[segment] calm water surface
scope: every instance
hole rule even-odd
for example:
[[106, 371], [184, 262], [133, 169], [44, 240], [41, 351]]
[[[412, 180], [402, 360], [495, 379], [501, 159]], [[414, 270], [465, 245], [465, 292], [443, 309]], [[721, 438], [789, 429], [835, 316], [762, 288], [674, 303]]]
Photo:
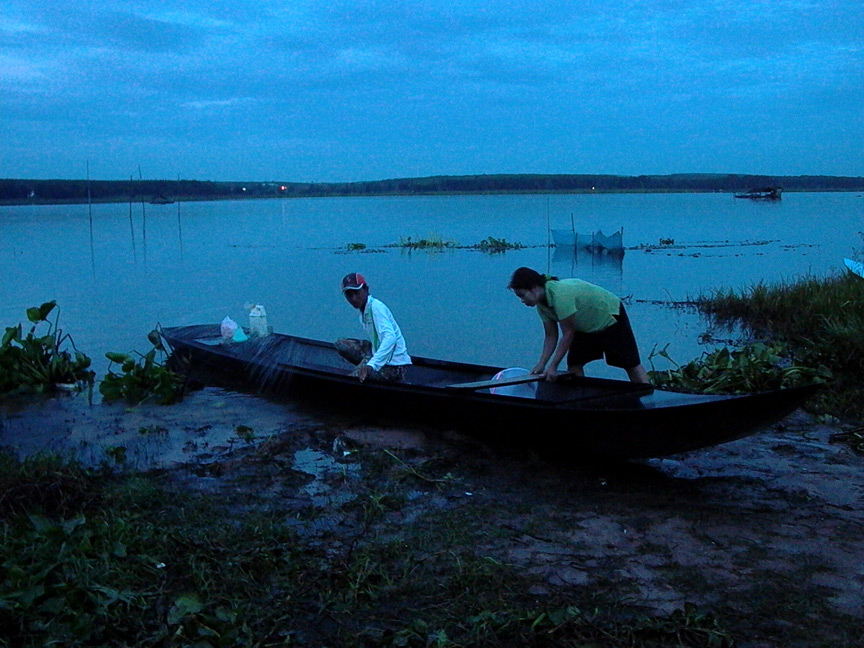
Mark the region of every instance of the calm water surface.
[[[779, 204], [735, 200], [730, 194], [544, 195], [351, 198], [208, 202], [161, 205], [124, 204], [0, 207], [0, 322], [5, 327], [25, 320], [24, 309], [56, 298], [60, 308], [60, 325], [103, 373], [107, 367], [105, 351], [148, 351], [147, 332], [157, 323], [168, 326], [221, 321], [227, 315], [246, 325], [245, 302], [263, 303], [275, 331], [322, 339], [362, 335], [356, 316], [338, 290], [342, 274], [355, 270], [364, 272], [375, 295], [391, 306], [414, 354], [507, 366], [532, 366], [540, 352], [542, 332], [536, 312], [521, 305], [505, 288], [511, 271], [522, 264], [563, 276], [580, 276], [625, 297], [644, 361], [654, 347], [665, 347], [682, 364], [714, 346], [699, 343], [709, 324], [696, 314], [655, 303], [686, 299], [707, 290], [840, 272], [843, 258], [862, 248], [864, 201], [859, 193], [817, 194], [787, 194]], [[626, 255], [620, 260], [549, 249], [549, 228], [569, 229], [572, 220], [578, 232], [601, 229], [607, 234], [623, 227]], [[471, 246], [490, 236], [524, 244], [527, 248], [495, 255], [460, 248], [432, 254], [388, 247], [410, 236], [415, 239], [433, 236]], [[596, 362], [587, 369], [593, 375], [623, 378], [623, 373]], [[674, 249], [637, 249], [644, 245], [656, 246], [661, 238], [676, 240]], [[365, 243], [366, 251], [347, 253], [349, 243]]]

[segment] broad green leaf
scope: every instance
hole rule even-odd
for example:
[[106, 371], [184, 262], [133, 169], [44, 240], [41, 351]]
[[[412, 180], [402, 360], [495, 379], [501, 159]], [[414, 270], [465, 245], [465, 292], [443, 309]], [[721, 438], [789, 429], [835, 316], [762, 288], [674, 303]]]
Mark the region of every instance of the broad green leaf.
[[203, 609], [203, 605], [196, 594], [187, 594], [178, 597], [171, 609], [168, 616], [168, 624], [177, 624], [188, 615], [192, 614], [196, 614]]
[[40, 319], [44, 321], [56, 306], [56, 300], [52, 300], [52, 301], [44, 303], [40, 306]]
[[15, 327], [9, 327], [7, 328], [2, 340], [2, 346], [5, 347], [9, 345], [14, 339], [20, 341], [22, 333], [22, 330], [20, 324]]

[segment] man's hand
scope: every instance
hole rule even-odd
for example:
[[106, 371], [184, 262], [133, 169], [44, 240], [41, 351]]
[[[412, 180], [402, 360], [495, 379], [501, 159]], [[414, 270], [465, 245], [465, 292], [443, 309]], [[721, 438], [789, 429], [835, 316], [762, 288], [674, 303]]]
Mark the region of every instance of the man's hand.
[[366, 380], [371, 370], [367, 364], [363, 363], [357, 367], [354, 373], [359, 379], [361, 383]]
[[555, 382], [559, 374], [557, 367], [551, 366], [542, 373], [548, 382]]

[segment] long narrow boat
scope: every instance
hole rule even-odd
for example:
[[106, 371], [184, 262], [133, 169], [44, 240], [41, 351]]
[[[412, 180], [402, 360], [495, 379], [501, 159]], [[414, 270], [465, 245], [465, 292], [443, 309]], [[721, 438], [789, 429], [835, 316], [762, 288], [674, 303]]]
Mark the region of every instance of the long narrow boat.
[[[173, 350], [172, 357], [206, 382], [223, 376], [252, 389], [279, 393], [293, 398], [317, 400], [336, 410], [358, 411], [350, 408], [368, 408], [397, 422], [407, 421], [461, 429], [478, 437], [579, 459], [589, 457], [623, 459], [667, 456], [732, 441], [751, 434], [793, 412], [816, 388], [809, 386], [741, 395], [704, 395], [672, 392], [616, 380], [570, 377], [551, 383], [529, 377], [512, 380], [492, 380], [503, 368], [415, 357], [402, 383], [360, 382], [350, 375], [353, 367], [338, 355], [332, 343], [275, 333], [241, 342], [223, 342], [218, 324], [165, 328], [161, 332]], [[509, 390], [500, 387], [522, 382], [531, 389]]]

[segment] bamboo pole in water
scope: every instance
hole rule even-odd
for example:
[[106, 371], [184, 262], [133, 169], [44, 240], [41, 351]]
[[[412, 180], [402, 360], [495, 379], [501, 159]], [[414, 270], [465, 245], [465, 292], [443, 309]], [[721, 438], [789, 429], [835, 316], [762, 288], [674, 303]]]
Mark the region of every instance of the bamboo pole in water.
[[[146, 239], [146, 209], [144, 195], [142, 189], [141, 194], [142, 218], [142, 242], [144, 259], [145, 265], [147, 260], [146, 247], [147, 242]], [[138, 166], [139, 176], [139, 183], [140, 181], [143, 189], [143, 180], [140, 163]]]
[[180, 211], [179, 189], [180, 185], [180, 177], [178, 173], [177, 179], [177, 183], [175, 191], [175, 201], [177, 205], [177, 214], [178, 234], [180, 250], [181, 260], [183, 255], [183, 246], [182, 227]]
[[93, 225], [92, 208], [91, 191], [89, 169], [89, 158], [86, 162], [87, 191], [90, 240], [91, 262], [91, 269], [95, 278], [95, 262], [94, 239]]
[[547, 274], [551, 274], [551, 220], [550, 213], [549, 198], [547, 194], [546, 201], [547, 231]]
[[130, 185], [129, 208], [129, 214], [130, 232], [132, 244], [133, 256], [133, 260], [137, 263], [137, 255], [135, 239], [133, 217], [133, 208], [132, 206], [134, 194], [134, 185], [133, 176], [130, 175]]

